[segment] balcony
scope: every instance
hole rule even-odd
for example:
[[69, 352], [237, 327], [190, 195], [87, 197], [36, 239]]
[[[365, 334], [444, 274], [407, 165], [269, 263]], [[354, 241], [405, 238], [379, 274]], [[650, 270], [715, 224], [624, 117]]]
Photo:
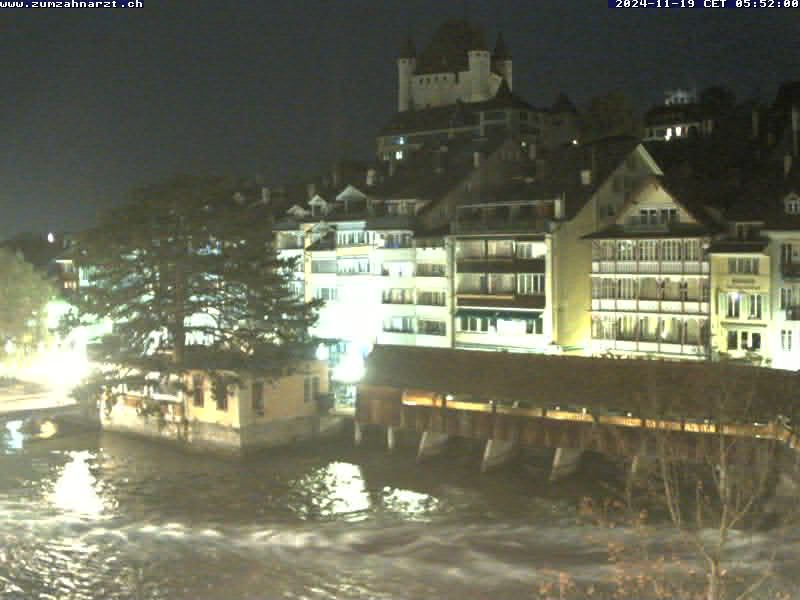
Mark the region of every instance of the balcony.
[[465, 257], [457, 259], [456, 266], [458, 273], [544, 273], [546, 269], [545, 261], [543, 258], [531, 259], [522, 259], [511, 256], [489, 256], [485, 257]]
[[602, 274], [678, 275], [708, 275], [710, 271], [708, 261], [673, 261], [599, 260], [595, 259], [592, 263], [592, 272]]
[[622, 312], [659, 313], [696, 316], [709, 315], [709, 302], [696, 299], [681, 300], [633, 299], [621, 299], [593, 298], [591, 305], [593, 311], [602, 312]]
[[793, 263], [785, 262], [781, 264], [781, 273], [785, 279], [795, 279], [800, 278], [800, 263]]
[[469, 219], [459, 218], [452, 225], [452, 231], [456, 234], [508, 232], [543, 233], [550, 232], [552, 220], [547, 218], [539, 217], [526, 217], [528, 218], [516, 217], [498, 218], [483, 218]]

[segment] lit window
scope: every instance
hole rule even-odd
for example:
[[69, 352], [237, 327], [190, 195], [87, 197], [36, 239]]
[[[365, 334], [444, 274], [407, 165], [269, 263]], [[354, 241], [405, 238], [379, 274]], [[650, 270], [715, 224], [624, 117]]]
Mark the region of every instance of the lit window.
[[395, 154], [395, 159], [398, 160], [402, 160], [404, 156], [404, 152], [402, 151], [396, 151]]
[[783, 351], [792, 351], [792, 330], [781, 330], [781, 346]]

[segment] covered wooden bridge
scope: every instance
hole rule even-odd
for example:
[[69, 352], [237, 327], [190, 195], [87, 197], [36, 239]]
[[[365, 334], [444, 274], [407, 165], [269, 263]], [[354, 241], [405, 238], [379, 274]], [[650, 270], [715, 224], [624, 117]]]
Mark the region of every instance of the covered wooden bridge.
[[377, 345], [368, 359], [365, 377], [359, 387], [356, 413], [357, 439], [363, 426], [378, 425], [386, 428], [389, 448], [393, 447], [398, 428], [420, 432], [419, 459], [438, 453], [451, 435], [486, 440], [483, 469], [502, 463], [521, 445], [556, 448], [552, 477], [557, 478], [573, 471], [584, 449], [633, 458], [655, 454], [659, 436], [670, 435], [670, 444], [685, 460], [703, 462], [713, 455], [720, 437], [736, 442], [734, 461], [748, 462], [763, 445], [800, 447], [791, 426], [800, 401], [799, 375], [792, 372], [721, 363], [700, 363], [572, 357]]

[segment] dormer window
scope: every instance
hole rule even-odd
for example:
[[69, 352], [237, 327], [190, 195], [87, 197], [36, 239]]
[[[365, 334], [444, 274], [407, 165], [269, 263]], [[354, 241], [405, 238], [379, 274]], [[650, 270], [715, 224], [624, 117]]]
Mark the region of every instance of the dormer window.
[[800, 214], [800, 197], [796, 196], [792, 196], [787, 198], [785, 202], [785, 210], [787, 214], [795, 215]]

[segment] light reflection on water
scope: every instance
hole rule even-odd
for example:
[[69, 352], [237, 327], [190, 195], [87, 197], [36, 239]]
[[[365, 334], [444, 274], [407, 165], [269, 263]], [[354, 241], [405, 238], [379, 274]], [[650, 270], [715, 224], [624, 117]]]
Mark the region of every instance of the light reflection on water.
[[[33, 444], [0, 458], [0, 600], [52, 597], [91, 600], [333, 598], [472, 599], [526, 597], [544, 580], [563, 570], [588, 583], [614, 577], [605, 547], [610, 543], [627, 543], [627, 532], [577, 526], [576, 505], [587, 489], [577, 484], [549, 485], [523, 469], [480, 477], [476, 461], [443, 459], [418, 467], [412, 453], [387, 454], [383, 449], [354, 449], [348, 444], [278, 451], [240, 461], [193, 455], [116, 436], [91, 436]], [[755, 568], [763, 565], [763, 549], [770, 546], [766, 537], [741, 555]], [[666, 531], [654, 539], [666, 548], [670, 539]], [[800, 541], [797, 536], [785, 542], [787, 549]]]

